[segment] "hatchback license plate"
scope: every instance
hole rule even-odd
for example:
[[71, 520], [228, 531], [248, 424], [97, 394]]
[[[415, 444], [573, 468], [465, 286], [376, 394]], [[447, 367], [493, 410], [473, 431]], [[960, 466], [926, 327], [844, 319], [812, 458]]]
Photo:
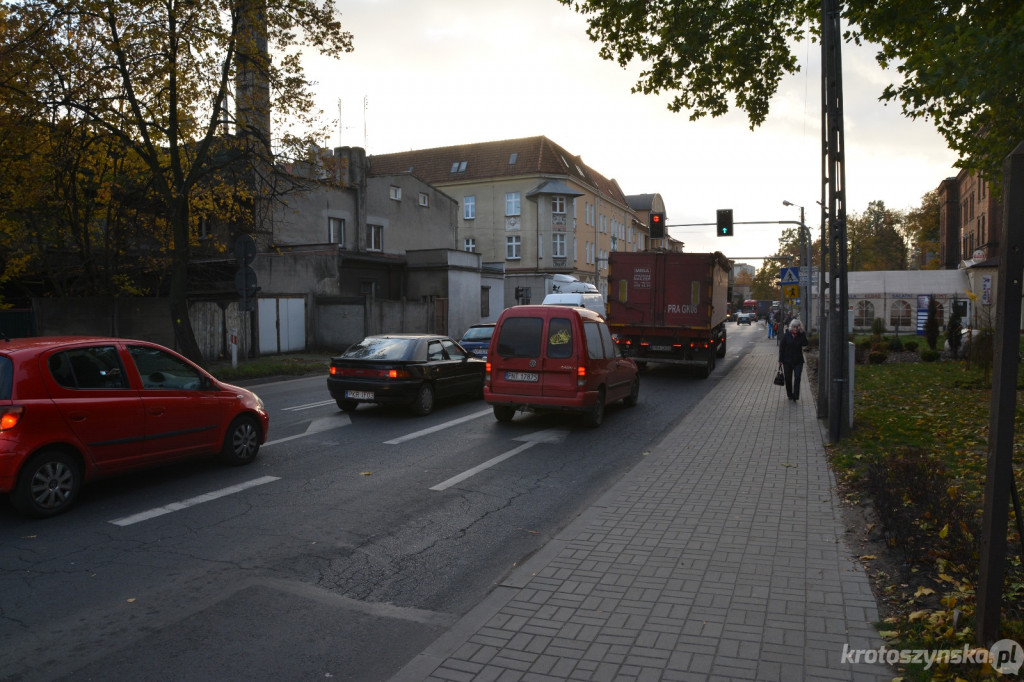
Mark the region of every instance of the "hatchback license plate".
[[350, 390], [345, 392], [345, 397], [350, 399], [363, 400], [374, 400], [374, 392], [358, 391], [352, 391]]
[[539, 382], [539, 375], [536, 373], [507, 371], [504, 378], [508, 381], [527, 382]]

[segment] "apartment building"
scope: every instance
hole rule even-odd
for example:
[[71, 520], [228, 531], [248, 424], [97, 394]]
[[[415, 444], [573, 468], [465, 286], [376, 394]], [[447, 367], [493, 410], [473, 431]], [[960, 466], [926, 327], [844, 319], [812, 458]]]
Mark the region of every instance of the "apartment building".
[[993, 197], [989, 183], [981, 176], [963, 169], [955, 178], [948, 178], [940, 184], [938, 190], [940, 205], [940, 257], [943, 268], [958, 268], [963, 261], [981, 262], [999, 257], [999, 239], [1002, 229], [1001, 202]]
[[553, 274], [568, 274], [595, 285], [606, 295], [609, 252], [646, 250], [648, 238], [646, 215], [639, 216], [615, 180], [607, 178], [547, 137], [539, 136], [370, 156], [369, 161], [370, 176], [410, 174], [458, 201], [458, 248], [481, 255], [483, 262], [503, 265], [506, 278], [506, 306], [527, 300], [541, 301]]

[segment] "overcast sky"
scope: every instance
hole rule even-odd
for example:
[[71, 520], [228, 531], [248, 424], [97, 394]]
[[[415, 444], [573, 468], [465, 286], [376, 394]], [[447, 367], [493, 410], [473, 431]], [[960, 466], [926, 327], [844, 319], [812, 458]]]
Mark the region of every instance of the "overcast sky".
[[[606, 177], [615, 179], [626, 194], [659, 193], [664, 198], [671, 235], [685, 242], [686, 251], [722, 251], [727, 257], [743, 259], [775, 253], [782, 225], [737, 225], [733, 238], [716, 238], [713, 227], [671, 228], [675, 224], [713, 222], [718, 208], [733, 208], [735, 222], [799, 220], [799, 209], [782, 206], [783, 199], [805, 207], [807, 223], [817, 236], [821, 189], [820, 48], [806, 40], [796, 48], [803, 71], [784, 80], [765, 124], [751, 132], [742, 112], [691, 123], [686, 113], [672, 114], [665, 106], [672, 97], [630, 94], [640, 66], [624, 69], [597, 56], [598, 46], [587, 39], [584, 18], [554, 0], [341, 0], [342, 26], [354, 35], [355, 50], [337, 61], [307, 60], [309, 76], [317, 81], [318, 103], [330, 120], [341, 114], [341, 125], [327, 145], [365, 146], [369, 155], [544, 134]], [[907, 120], [894, 105], [884, 106], [877, 98], [893, 77], [875, 63], [872, 49], [843, 45], [847, 199], [848, 213], [862, 213], [870, 201], [881, 200], [891, 209], [918, 207], [922, 196], [955, 172], [955, 157], [930, 122]]]

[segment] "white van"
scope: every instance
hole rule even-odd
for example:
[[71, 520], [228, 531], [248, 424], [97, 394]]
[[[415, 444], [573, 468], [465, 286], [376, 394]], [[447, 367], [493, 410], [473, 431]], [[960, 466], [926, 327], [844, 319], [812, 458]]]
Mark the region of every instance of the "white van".
[[551, 288], [551, 293], [544, 297], [541, 305], [565, 305], [592, 310], [602, 317], [608, 317], [608, 310], [605, 306], [604, 298], [594, 285], [587, 282], [582, 282], [571, 275], [558, 274], [552, 277]]
[[599, 314], [604, 319], [607, 315], [606, 306], [602, 295], [596, 291], [589, 293], [556, 293], [548, 294], [544, 299], [542, 303], [545, 305], [556, 305], [580, 307], [586, 308]]

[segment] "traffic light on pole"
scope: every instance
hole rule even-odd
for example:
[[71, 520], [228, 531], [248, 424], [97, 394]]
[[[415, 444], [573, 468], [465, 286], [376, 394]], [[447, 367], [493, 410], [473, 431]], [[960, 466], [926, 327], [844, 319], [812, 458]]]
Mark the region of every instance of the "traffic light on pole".
[[717, 209], [717, 235], [720, 237], [729, 236], [733, 236], [733, 213], [732, 209]]
[[650, 239], [665, 239], [665, 214], [662, 212], [652, 212], [649, 217], [649, 223]]

